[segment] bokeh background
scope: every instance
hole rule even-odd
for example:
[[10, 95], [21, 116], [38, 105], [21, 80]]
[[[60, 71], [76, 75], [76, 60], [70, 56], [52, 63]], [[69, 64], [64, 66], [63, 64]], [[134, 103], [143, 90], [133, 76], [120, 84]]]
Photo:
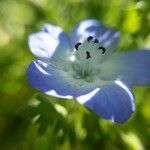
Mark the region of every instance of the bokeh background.
[[26, 80], [26, 70], [30, 62], [35, 58], [28, 49], [28, 35], [32, 32], [37, 32], [44, 23], [49, 22], [61, 26], [68, 33], [74, 25], [81, 20], [91, 18], [98, 19], [108, 26], [113, 27], [121, 32], [121, 36], [118, 48], [119, 51], [123, 51], [138, 48], [150, 48], [150, 0], [0, 0], [0, 150], [110, 150], [150, 150], [150, 87], [135, 87], [134, 90], [136, 101], [136, 110], [128, 122], [121, 125], [115, 124], [98, 117], [93, 113], [76, 102], [71, 100], [61, 100], [51, 97], [46, 96], [31, 87]]

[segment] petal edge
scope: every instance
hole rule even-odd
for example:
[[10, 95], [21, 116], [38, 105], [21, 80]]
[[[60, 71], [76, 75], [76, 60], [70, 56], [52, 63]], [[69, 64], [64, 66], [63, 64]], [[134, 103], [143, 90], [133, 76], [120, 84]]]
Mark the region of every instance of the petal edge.
[[[115, 122], [120, 124], [126, 122], [129, 118], [134, 110], [134, 99], [132, 94], [125, 84], [124, 84], [120, 81], [116, 81], [113, 83], [111, 83], [108, 85], [103, 86], [98, 90], [94, 93], [93, 97], [89, 97], [89, 99], [85, 101], [84, 105], [93, 111], [98, 115], [102, 116], [107, 119]], [[77, 97], [77, 99], [80, 103], [80, 97]]]

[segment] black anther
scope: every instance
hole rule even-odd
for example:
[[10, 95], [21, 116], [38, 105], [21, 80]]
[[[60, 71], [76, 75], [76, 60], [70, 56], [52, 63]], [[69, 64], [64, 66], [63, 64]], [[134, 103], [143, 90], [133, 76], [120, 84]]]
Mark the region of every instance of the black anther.
[[106, 50], [104, 47], [100, 47], [98, 48], [102, 50], [102, 54], [103, 54], [107, 51]]
[[89, 51], [86, 51], [86, 59], [87, 59], [91, 58], [90, 53]]
[[78, 50], [78, 47], [82, 44], [80, 42], [75, 45], [76, 50]]
[[87, 39], [88, 43], [89, 42], [94, 38], [91, 36], [89, 36]]
[[98, 39], [96, 39], [95, 38], [94, 43], [99, 43]]

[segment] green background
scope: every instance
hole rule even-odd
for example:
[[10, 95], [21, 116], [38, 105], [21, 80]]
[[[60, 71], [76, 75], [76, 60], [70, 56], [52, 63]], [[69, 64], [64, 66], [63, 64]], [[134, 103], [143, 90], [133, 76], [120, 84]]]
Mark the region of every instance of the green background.
[[76, 102], [71, 100], [65, 100], [65, 101], [43, 95], [38, 91], [32, 88], [28, 83], [26, 79], [26, 70], [31, 61], [36, 58], [31, 53], [28, 47], [28, 35], [33, 32], [37, 32], [44, 23], [48, 22], [62, 27], [68, 33], [75, 24], [84, 19], [94, 18], [99, 20], [111, 27], [115, 28], [121, 32], [121, 36], [118, 48], [119, 51], [123, 51], [138, 48], [146, 48], [150, 47], [150, 0], [75, 0], [0, 0], [0, 150], [85, 150], [150, 150], [150, 87], [136, 87], [133, 89], [136, 100], [136, 110], [128, 121], [121, 125], [115, 124], [97, 116], [93, 113]]

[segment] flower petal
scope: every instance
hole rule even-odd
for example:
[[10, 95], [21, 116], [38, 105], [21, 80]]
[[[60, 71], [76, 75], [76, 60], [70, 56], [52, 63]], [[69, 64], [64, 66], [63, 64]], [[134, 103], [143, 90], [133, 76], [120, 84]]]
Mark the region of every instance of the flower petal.
[[92, 19], [88, 19], [90, 20], [85, 20], [80, 22], [80, 23], [75, 26], [71, 32], [71, 36], [73, 45], [74, 45], [78, 42], [82, 42], [88, 39], [87, 38], [87, 37], [92, 36], [98, 39], [102, 46], [103, 46], [108, 49], [111, 49], [113, 51], [115, 48], [119, 38], [119, 32], [117, 32], [113, 29], [109, 28], [105, 26], [101, 23], [99, 21]]
[[78, 97], [77, 98], [78, 101], [86, 106], [92, 110], [97, 114], [104, 117], [105, 118], [114, 121], [118, 123], [122, 123], [128, 120], [134, 110], [134, 99], [132, 94], [130, 91], [121, 81], [118, 80], [114, 82], [96, 89], [92, 91], [92, 92], [82, 96]]
[[61, 54], [65, 52], [64, 51], [70, 50], [71, 48], [70, 40], [67, 34], [66, 35], [60, 27], [49, 24], [45, 24], [41, 31], [30, 35], [29, 37], [29, 41], [28, 41], [30, 49], [34, 55], [38, 57], [40, 59], [44, 60], [48, 60], [53, 56], [54, 58], [54, 54], [57, 57], [63, 55]]
[[[67, 81], [68, 77], [66, 72], [51, 65], [38, 60], [37, 61], [33, 61], [30, 65], [27, 72], [27, 77], [30, 84], [37, 89], [49, 95], [54, 96], [61, 98], [68, 98], [68, 99], [85, 94], [91, 91], [91, 88], [77, 88], [70, 85], [70, 82]], [[63, 77], [66, 75], [66, 78]]]
[[102, 68], [102, 72], [101, 76], [108, 80], [112, 80], [116, 78], [123, 81], [124, 82], [128, 85], [146, 85], [150, 84], [150, 51], [148, 50], [136, 50], [138, 51], [134, 51], [118, 54], [113, 55], [102, 65], [101, 70]]

